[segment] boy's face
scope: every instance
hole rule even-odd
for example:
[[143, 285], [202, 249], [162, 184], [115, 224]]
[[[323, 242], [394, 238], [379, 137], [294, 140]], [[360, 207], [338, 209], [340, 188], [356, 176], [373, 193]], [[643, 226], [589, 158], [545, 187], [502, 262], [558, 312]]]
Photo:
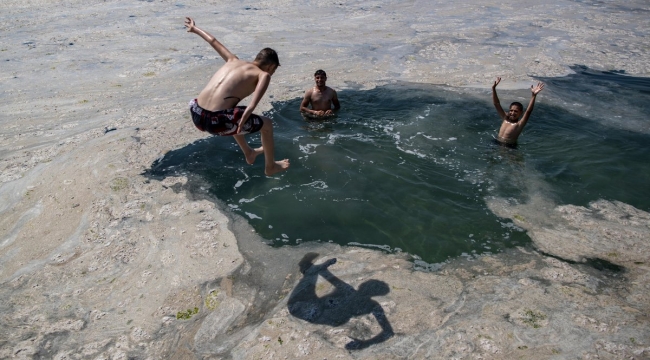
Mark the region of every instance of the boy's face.
[[521, 115], [522, 111], [518, 106], [514, 105], [512, 105], [509, 110], [508, 115], [508, 120], [513, 121], [517, 121]]
[[314, 77], [316, 85], [319, 87], [325, 86], [327, 77], [324, 75], [315, 75]]

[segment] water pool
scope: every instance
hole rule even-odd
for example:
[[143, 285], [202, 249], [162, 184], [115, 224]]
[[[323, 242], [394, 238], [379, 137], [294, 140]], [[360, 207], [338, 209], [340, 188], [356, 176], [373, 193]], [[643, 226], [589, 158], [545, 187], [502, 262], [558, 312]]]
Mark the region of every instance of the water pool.
[[[509, 220], [499, 218], [486, 207], [486, 198], [499, 197], [522, 203], [533, 194], [541, 194], [559, 204], [585, 205], [596, 199], [620, 200], [647, 211], [650, 207], [650, 166], [647, 161], [650, 151], [646, 114], [650, 103], [650, 80], [613, 73], [604, 73], [576, 67], [576, 74], [565, 78], [544, 79], [548, 88], [540, 94], [535, 110], [515, 150], [495, 145], [493, 137], [500, 124], [491, 102], [489, 90], [451, 88], [431, 85], [393, 84], [366, 91], [346, 90], [338, 92], [343, 108], [336, 119], [323, 122], [306, 122], [298, 112], [301, 99], [277, 103], [267, 115], [274, 119], [276, 158], [290, 158], [291, 168], [286, 173], [270, 178], [263, 176], [262, 159], [252, 166], [246, 164], [233, 139], [209, 137], [167, 154], [153, 165], [150, 174], [155, 177], [180, 174], [202, 179], [204, 188], [218, 198], [231, 210], [246, 218], [259, 235], [277, 245], [294, 244], [306, 241], [331, 241], [336, 243], [376, 247], [388, 251], [405, 251], [429, 263], [441, 262], [451, 257], [496, 252], [508, 247], [527, 244], [531, 239]], [[528, 104], [529, 90], [502, 91], [498, 93], [505, 108], [512, 100]], [[259, 135], [248, 139], [253, 146], [259, 143]]]

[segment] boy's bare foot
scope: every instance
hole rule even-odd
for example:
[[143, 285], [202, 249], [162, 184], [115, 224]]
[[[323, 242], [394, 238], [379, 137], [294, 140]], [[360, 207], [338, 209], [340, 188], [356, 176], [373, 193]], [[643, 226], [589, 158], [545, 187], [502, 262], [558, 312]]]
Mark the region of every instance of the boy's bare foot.
[[287, 170], [290, 164], [288, 159], [284, 159], [284, 160], [274, 162], [274, 165], [271, 169], [267, 168], [265, 169], [265, 173], [268, 177], [276, 173]]
[[259, 147], [259, 148], [254, 149], [253, 148], [251, 152], [245, 153], [246, 162], [250, 165], [252, 165], [258, 155], [263, 154], [263, 147]]

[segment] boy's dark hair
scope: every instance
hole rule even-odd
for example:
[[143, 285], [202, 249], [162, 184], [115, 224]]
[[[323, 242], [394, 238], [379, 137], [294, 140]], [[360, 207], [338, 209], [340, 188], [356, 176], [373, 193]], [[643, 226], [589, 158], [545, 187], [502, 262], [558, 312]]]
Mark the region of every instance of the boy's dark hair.
[[514, 106], [513, 105], [518, 107], [520, 111], [523, 111], [523, 105], [519, 102], [514, 102], [510, 104], [510, 107]]
[[327, 77], [327, 76], [324, 70], [320, 69], [316, 71], [314, 75], [315, 76], [321, 75], [322, 76]]
[[255, 59], [255, 61], [259, 62], [261, 66], [262, 65], [273, 65], [280, 66], [279, 59], [277, 54], [276, 51], [270, 48], [263, 48], [257, 55]]

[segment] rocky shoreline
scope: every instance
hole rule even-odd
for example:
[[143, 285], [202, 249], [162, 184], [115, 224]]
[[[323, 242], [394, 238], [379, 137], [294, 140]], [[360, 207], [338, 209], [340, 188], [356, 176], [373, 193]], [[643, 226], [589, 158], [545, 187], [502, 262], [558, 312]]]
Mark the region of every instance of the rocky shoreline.
[[[533, 196], [528, 204], [514, 204], [505, 199], [487, 199], [491, 211], [527, 230], [535, 246], [475, 258], [451, 260], [435, 272], [416, 271], [408, 255], [318, 243], [272, 249], [240, 218], [203, 193], [198, 182], [183, 176], [151, 179], [143, 175], [155, 160], [202, 137], [190, 124], [185, 105], [220, 63], [215, 53], [182, 30], [183, 16], [190, 15], [244, 59], [252, 57], [262, 46], [273, 46], [280, 54], [282, 64], [260, 108], [270, 110], [272, 102], [300, 98], [315, 68], [326, 68], [333, 87], [366, 89], [397, 80], [458, 86], [487, 86], [496, 74], [509, 79], [512, 88], [528, 86], [532, 76], [562, 76], [576, 63], [603, 70], [623, 70], [641, 77], [649, 74], [647, 3], [639, 1], [617, 6], [610, 4], [510, 2], [471, 2], [461, 9], [448, 2], [339, 2], [330, 4], [276, 0], [257, 7], [233, 4], [107, 1], [89, 6], [79, 1], [5, 1], [0, 6], [2, 75], [0, 149], [0, 358], [106, 359], [147, 358], [257, 359], [282, 358], [372, 359], [437, 358], [507, 359], [522, 358], [642, 359], [650, 357], [650, 285], [650, 214], [622, 203], [600, 200], [585, 207], [557, 204]], [[327, 268], [343, 291], [329, 305], [359, 303], [359, 307], [344, 306], [337, 315], [348, 322], [326, 323], [299, 319], [288, 310], [292, 291], [303, 278], [298, 262], [312, 252], [315, 270], [331, 257], [338, 261]], [[338, 287], [327, 277], [315, 277], [315, 296], [325, 296]], [[362, 292], [362, 283], [386, 283], [388, 292], [374, 298]], [[369, 340], [382, 332], [382, 324], [389, 323], [393, 333], [365, 347], [353, 339]], [[383, 315], [367, 309], [363, 303], [379, 303]], [[313, 311], [329, 311], [320, 304]]]

